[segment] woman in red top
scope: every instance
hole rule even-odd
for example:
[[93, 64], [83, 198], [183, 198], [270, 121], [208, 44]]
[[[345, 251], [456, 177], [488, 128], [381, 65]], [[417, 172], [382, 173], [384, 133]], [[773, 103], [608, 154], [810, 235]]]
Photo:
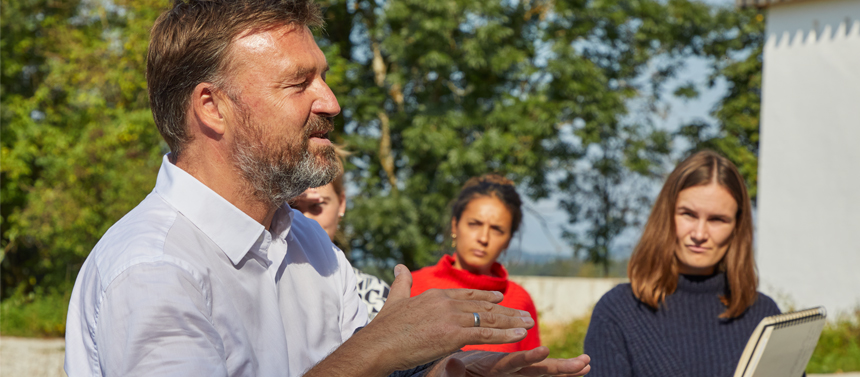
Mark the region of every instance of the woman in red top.
[[466, 288], [501, 292], [505, 297], [498, 305], [529, 312], [535, 321], [535, 326], [529, 329], [525, 338], [517, 343], [465, 346], [463, 350], [480, 350], [510, 352], [533, 349], [540, 346], [536, 308], [530, 296], [522, 287], [508, 279], [507, 270], [496, 260], [508, 246], [513, 234], [518, 230], [522, 219], [521, 200], [511, 181], [497, 175], [490, 174], [467, 180], [452, 208], [451, 231], [453, 255], [446, 255], [434, 266], [426, 267], [413, 273], [413, 283], [411, 295], [415, 296], [429, 289]]

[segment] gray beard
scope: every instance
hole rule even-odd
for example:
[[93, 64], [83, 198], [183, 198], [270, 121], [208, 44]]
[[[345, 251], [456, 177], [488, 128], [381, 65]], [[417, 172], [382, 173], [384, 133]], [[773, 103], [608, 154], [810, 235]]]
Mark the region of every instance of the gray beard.
[[249, 194], [275, 208], [280, 206], [309, 188], [322, 186], [329, 183], [340, 174], [340, 169], [336, 161], [337, 155], [332, 147], [326, 147], [318, 156], [308, 150], [308, 140], [304, 134], [302, 142], [282, 148], [275, 148], [263, 146], [261, 140], [246, 134], [239, 137], [233, 147], [233, 155], [236, 167], [240, 170], [248, 185]]

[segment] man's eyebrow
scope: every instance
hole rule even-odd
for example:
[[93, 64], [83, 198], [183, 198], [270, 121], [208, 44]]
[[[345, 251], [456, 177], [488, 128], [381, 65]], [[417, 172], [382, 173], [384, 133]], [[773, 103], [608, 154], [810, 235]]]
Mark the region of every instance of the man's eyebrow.
[[[312, 66], [306, 66], [302, 67], [298, 67], [295, 71], [290, 72], [286, 75], [286, 79], [291, 80], [295, 80], [307, 77], [308, 76], [314, 74], [318, 71], [316, 67]], [[322, 71], [323, 75], [329, 70], [329, 66], [327, 64]]]

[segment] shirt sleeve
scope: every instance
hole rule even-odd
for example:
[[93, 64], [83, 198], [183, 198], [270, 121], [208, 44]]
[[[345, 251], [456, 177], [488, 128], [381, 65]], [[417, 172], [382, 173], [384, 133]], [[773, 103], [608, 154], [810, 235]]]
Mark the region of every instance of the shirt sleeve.
[[608, 308], [606, 302], [602, 300], [596, 305], [592, 315], [584, 343], [584, 351], [591, 359], [591, 370], [587, 376], [592, 377], [610, 376], [615, 377], [628, 377], [632, 375], [629, 357], [622, 332], [611, 316], [611, 308]]
[[95, 334], [99, 364], [104, 376], [188, 376], [192, 375], [209, 376], [227, 376], [223, 343], [211, 321], [211, 304], [207, 297], [209, 293], [199, 278], [192, 273], [171, 263], [162, 261], [135, 265], [122, 272], [106, 289], [98, 311], [98, 326]]
[[341, 320], [340, 326], [342, 337], [342, 341], [346, 341], [359, 328], [365, 326], [368, 322], [368, 310], [358, 294], [356, 277], [350, 264], [342, 252], [334, 246], [335, 250], [343, 279], [343, 292]]

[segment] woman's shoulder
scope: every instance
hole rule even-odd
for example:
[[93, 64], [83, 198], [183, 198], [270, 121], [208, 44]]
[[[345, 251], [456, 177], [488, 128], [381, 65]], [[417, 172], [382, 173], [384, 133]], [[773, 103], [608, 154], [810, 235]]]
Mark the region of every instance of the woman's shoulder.
[[765, 294], [757, 291], [757, 297], [751, 308], [752, 309], [766, 316], [780, 314], [781, 311], [776, 303], [772, 298]]
[[608, 314], [615, 313], [622, 308], [631, 308], [636, 305], [638, 301], [632, 291], [631, 285], [628, 283], [623, 283], [617, 285], [602, 296], [596, 304], [593, 313]]

